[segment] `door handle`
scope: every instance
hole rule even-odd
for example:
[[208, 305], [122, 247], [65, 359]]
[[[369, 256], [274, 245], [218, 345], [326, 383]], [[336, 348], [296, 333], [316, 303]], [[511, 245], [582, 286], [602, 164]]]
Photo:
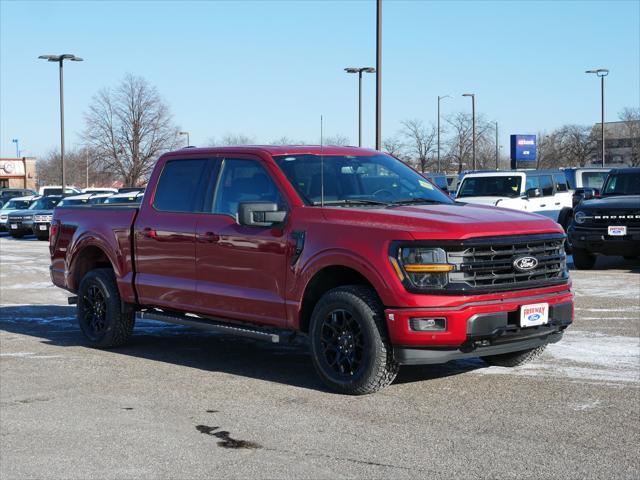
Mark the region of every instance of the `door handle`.
[[541, 204], [540, 207], [546, 207], [546, 204]]
[[147, 238], [157, 238], [157, 234], [156, 230], [149, 227], [145, 227], [143, 230], [143, 236]]
[[209, 231], [203, 234], [199, 237], [202, 242], [211, 243], [215, 243], [219, 241], [221, 237], [213, 232]]
[[556, 202], [555, 205], [557, 206], [561, 204], [560, 202]]

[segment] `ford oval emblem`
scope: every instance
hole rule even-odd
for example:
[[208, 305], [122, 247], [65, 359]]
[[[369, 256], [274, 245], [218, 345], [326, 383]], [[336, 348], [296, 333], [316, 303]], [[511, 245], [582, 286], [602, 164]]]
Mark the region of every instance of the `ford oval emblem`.
[[534, 269], [538, 266], [538, 261], [535, 257], [529, 256], [524, 256], [516, 258], [513, 262], [513, 265], [516, 270], [520, 272], [526, 272], [530, 271]]

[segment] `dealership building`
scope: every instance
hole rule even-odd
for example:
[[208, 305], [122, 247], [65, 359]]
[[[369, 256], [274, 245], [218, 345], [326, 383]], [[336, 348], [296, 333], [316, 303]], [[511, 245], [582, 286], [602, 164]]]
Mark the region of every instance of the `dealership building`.
[[[629, 121], [605, 122], [605, 147], [606, 155], [605, 162], [607, 166], [617, 167], [627, 166], [640, 165], [640, 121]], [[601, 123], [596, 123], [592, 129], [592, 134], [597, 140], [597, 147], [592, 155], [591, 162], [598, 165], [601, 161], [602, 140], [601, 142]]]
[[0, 188], [23, 188], [36, 190], [36, 159], [31, 157], [22, 157], [20, 158], [0, 158]]

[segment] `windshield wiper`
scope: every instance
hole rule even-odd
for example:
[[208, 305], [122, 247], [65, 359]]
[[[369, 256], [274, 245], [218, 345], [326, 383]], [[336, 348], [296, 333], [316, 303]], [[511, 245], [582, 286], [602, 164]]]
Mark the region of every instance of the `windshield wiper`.
[[409, 198], [411, 199], [406, 199], [394, 201], [387, 204], [390, 206], [397, 206], [413, 204], [442, 204], [446, 203], [437, 200], [424, 198]]
[[[338, 200], [325, 200], [323, 205], [382, 205], [386, 206], [391, 204], [388, 202], [365, 199], [342, 199]], [[318, 201], [314, 201], [311, 205], [318, 206], [322, 205], [322, 202]]]

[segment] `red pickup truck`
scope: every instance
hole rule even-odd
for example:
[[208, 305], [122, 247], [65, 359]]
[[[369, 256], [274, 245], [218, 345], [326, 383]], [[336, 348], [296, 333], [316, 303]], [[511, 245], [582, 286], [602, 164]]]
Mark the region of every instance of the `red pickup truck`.
[[557, 342], [573, 319], [573, 301], [564, 250], [565, 236], [561, 227], [545, 217], [506, 209], [455, 202], [405, 163], [378, 151], [349, 147], [285, 146], [260, 146], [199, 149], [187, 148], [161, 156], [153, 172], [141, 205], [100, 205], [63, 207], [55, 209], [50, 236], [52, 282], [74, 294], [80, 328], [92, 346], [105, 347], [121, 346], [131, 336], [135, 318], [149, 318], [279, 342], [299, 333], [308, 335], [313, 363], [321, 379], [333, 390], [351, 394], [368, 394], [392, 383], [401, 364], [432, 364], [479, 356], [492, 365], [517, 366], [540, 354], [548, 343]]

